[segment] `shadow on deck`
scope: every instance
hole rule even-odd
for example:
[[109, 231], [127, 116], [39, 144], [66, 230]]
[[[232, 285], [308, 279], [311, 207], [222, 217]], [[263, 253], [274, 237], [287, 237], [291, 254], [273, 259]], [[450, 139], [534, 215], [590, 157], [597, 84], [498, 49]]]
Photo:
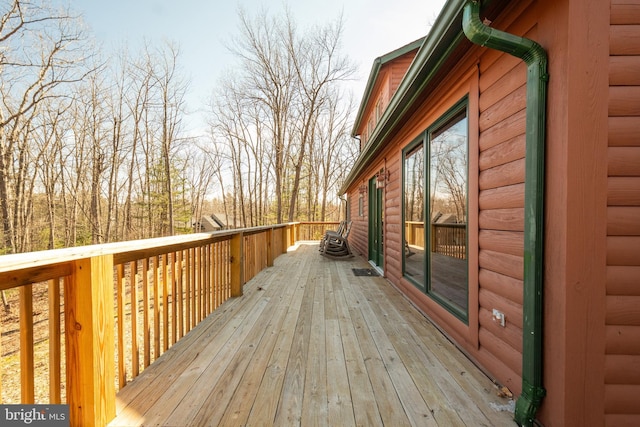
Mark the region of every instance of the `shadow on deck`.
[[396, 290], [382, 277], [354, 276], [352, 269], [370, 267], [362, 258], [335, 261], [319, 256], [316, 243], [302, 242], [277, 259], [274, 267], [264, 270], [244, 286], [244, 296], [226, 302], [117, 394], [117, 415], [110, 426], [160, 425], [165, 426], [225, 425], [380, 426], [513, 426], [512, 414], [503, 410], [510, 402], [497, 396], [497, 387], [460, 352]]

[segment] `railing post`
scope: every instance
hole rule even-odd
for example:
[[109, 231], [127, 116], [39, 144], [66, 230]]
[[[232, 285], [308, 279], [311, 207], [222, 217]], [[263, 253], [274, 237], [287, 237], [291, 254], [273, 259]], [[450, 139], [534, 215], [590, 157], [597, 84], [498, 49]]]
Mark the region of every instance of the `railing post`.
[[230, 242], [231, 262], [231, 297], [243, 296], [244, 272], [244, 258], [243, 241], [244, 239], [242, 231], [233, 235]]
[[65, 317], [65, 326], [67, 343], [66, 352], [67, 400], [69, 406], [71, 426], [98, 426], [105, 425], [115, 417], [114, 301], [113, 276], [113, 255], [104, 255], [74, 261], [72, 274], [69, 279], [64, 281]]

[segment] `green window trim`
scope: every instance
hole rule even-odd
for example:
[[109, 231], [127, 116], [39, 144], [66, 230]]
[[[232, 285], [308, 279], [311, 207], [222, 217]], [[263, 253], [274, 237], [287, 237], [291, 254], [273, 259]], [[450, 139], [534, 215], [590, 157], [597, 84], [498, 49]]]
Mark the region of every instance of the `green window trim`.
[[468, 98], [465, 96], [440, 117], [419, 136], [402, 150], [403, 193], [402, 214], [403, 221], [402, 234], [404, 244], [403, 261], [403, 276], [427, 295], [464, 322], [468, 323], [468, 300], [469, 296], [468, 269], [468, 169], [469, 153]]

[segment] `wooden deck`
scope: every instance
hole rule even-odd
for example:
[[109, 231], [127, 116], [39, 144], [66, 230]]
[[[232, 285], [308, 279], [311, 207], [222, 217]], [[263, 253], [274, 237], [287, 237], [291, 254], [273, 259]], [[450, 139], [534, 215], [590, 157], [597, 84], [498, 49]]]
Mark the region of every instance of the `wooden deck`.
[[370, 267], [361, 257], [335, 261], [319, 256], [316, 243], [303, 242], [276, 260], [274, 267], [266, 269], [244, 286], [244, 296], [229, 300], [117, 394], [117, 415], [110, 426], [205, 426], [277, 425], [284, 426], [513, 426], [512, 413], [498, 410], [507, 405], [507, 400], [497, 396], [497, 387], [463, 355], [382, 277], [354, 276], [352, 269]]

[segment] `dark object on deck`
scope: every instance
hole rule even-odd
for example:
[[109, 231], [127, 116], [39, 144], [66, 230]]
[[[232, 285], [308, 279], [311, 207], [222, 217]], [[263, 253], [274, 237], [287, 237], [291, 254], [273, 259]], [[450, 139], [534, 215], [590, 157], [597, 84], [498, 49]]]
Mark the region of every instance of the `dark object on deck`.
[[375, 276], [379, 276], [378, 272], [376, 270], [368, 268], [352, 268], [352, 270], [355, 276], [369, 276], [373, 277]]

